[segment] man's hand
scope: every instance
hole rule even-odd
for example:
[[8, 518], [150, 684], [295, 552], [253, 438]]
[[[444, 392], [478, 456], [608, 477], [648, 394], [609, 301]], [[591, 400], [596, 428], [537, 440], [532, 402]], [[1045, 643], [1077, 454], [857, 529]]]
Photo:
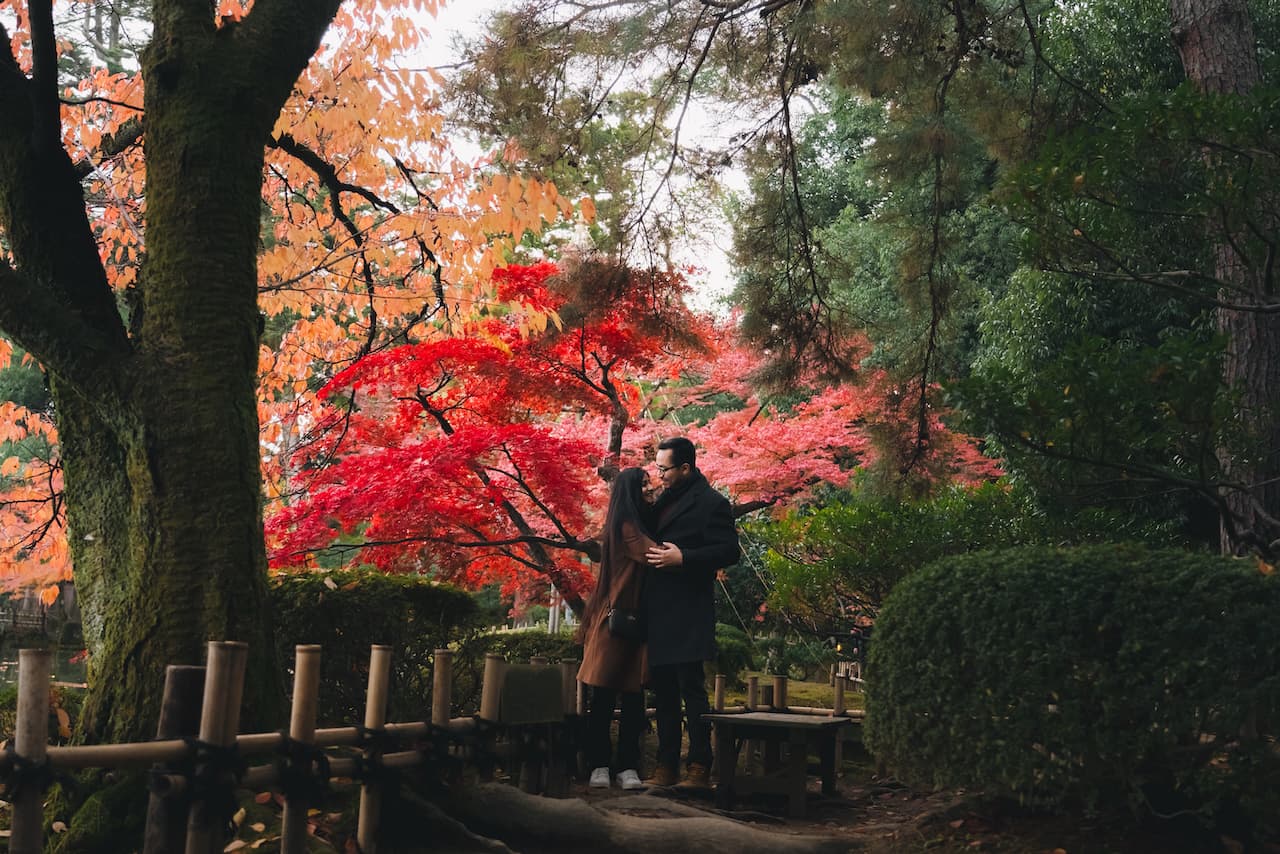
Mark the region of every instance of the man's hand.
[[678, 567], [683, 564], [683, 555], [679, 547], [672, 543], [661, 543], [648, 549], [646, 555], [647, 561], [649, 565], [663, 568]]

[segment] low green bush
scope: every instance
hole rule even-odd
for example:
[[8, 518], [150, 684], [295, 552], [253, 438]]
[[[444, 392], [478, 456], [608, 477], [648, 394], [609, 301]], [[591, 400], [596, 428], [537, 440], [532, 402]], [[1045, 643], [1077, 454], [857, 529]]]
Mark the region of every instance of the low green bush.
[[478, 609], [472, 594], [416, 576], [354, 570], [279, 576], [270, 585], [275, 615], [275, 636], [281, 661], [291, 670], [295, 644], [321, 644], [321, 682], [318, 717], [321, 726], [363, 722], [371, 645], [378, 644], [392, 646], [392, 676], [388, 706], [388, 721], [412, 721], [428, 719], [430, 710], [431, 667], [434, 649], [446, 647], [478, 630]]
[[1254, 563], [1179, 551], [1112, 545], [1062, 549], [1028, 547], [945, 558], [905, 578], [886, 600], [869, 649], [866, 743], [879, 760], [903, 778], [945, 786], [972, 787], [1042, 805], [1089, 805], [1127, 799], [1139, 810], [1242, 816], [1265, 823], [1280, 815], [1280, 671], [1274, 659], [1280, 644], [1280, 578], [1263, 576]]
[[834, 647], [822, 641], [792, 633], [757, 636], [756, 643], [758, 652], [763, 654], [762, 668], [768, 673], [774, 675], [784, 675], [795, 680], [804, 681], [825, 678], [836, 658]]
[[781, 517], [747, 525], [747, 534], [767, 546], [761, 555], [762, 569], [772, 583], [768, 604], [769, 612], [786, 614], [789, 622], [801, 621], [820, 633], [843, 635], [863, 617], [875, 617], [883, 600], [898, 581], [934, 560], [975, 551], [1033, 545], [1072, 545], [1152, 538], [1162, 544], [1169, 542], [1164, 532], [1155, 528], [1137, 530], [1123, 515], [1094, 512], [1046, 515], [1036, 504], [1033, 494], [1005, 481], [974, 487], [950, 486], [923, 500], [905, 500], [868, 491], [833, 494], [824, 506], [789, 512]]
[[717, 656], [713, 667], [708, 669], [713, 673], [726, 675], [729, 688], [740, 688], [745, 684], [744, 673], [755, 668], [755, 652], [751, 637], [740, 628], [719, 622], [716, 627]]

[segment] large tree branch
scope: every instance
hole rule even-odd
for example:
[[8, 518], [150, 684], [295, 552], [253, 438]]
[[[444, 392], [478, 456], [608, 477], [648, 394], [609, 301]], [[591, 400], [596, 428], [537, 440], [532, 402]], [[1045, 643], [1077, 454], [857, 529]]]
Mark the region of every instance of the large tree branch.
[[[493, 538], [481, 535], [469, 538], [446, 535], [423, 534], [390, 539], [366, 539], [351, 543], [337, 542], [318, 548], [300, 549], [285, 556], [290, 557], [306, 557], [318, 552], [337, 553], [362, 550], [366, 548], [393, 547], [418, 543], [440, 544], [460, 548], [498, 548], [516, 545], [536, 544], [549, 548], [566, 549], [592, 556], [598, 560], [599, 545], [596, 541], [571, 539], [567, 541], [533, 534]], [[537, 564], [531, 563], [532, 567], [542, 569]]]
[[28, 4], [33, 60], [33, 71], [30, 89], [33, 121], [33, 144], [42, 148], [59, 145], [61, 136], [57, 73], [57, 54], [52, 5], [52, 0], [31, 0]]
[[[0, 326], [62, 378], [97, 399], [112, 384], [103, 367], [117, 368], [128, 349], [127, 337], [106, 278], [86, 212], [79, 178], [55, 131], [53, 139], [39, 129], [36, 83], [27, 79], [9, 51], [7, 34], [0, 28], [4, 49], [0, 54], [0, 128], [0, 226], [17, 268], [4, 264], [0, 272]], [[54, 91], [53, 109], [58, 107]]]
[[215, 3], [211, 0], [155, 0], [152, 4], [153, 42], [173, 40], [183, 41], [211, 35], [215, 28]]
[[316, 152], [287, 133], [283, 133], [269, 140], [268, 146], [285, 152], [298, 160], [312, 170], [330, 192], [331, 205], [335, 216], [339, 219], [353, 236], [359, 239], [359, 231], [342, 208], [339, 200], [341, 193], [352, 193], [364, 199], [375, 207], [396, 214], [401, 212], [396, 205], [383, 199], [368, 188], [344, 181], [339, 175], [336, 168]]
[[[105, 160], [118, 155], [142, 139], [144, 128], [142, 116], [135, 116], [122, 123], [114, 134], [107, 134], [102, 137], [99, 153], [100, 157]], [[91, 174], [98, 165], [87, 157], [75, 163], [74, 167], [77, 177], [82, 179]]]
[[79, 313], [54, 298], [50, 291], [0, 261], [0, 328], [24, 349], [36, 355], [51, 373], [75, 385], [90, 399], [97, 400], [110, 409], [118, 408], [118, 398], [111, 392], [117, 388], [122, 368], [122, 354], [117, 340], [83, 321]]
[[248, 16], [235, 28], [234, 40], [238, 47], [237, 61], [244, 63], [250, 72], [250, 78], [258, 82], [252, 96], [257, 102], [260, 117], [272, 124], [293, 88], [294, 84], [320, 46], [321, 39], [341, 4], [341, 0], [257, 0]]
[[772, 506], [777, 503], [779, 497], [772, 497], [768, 499], [760, 499], [732, 505], [732, 514], [735, 519], [740, 518], [748, 514], [757, 510]]

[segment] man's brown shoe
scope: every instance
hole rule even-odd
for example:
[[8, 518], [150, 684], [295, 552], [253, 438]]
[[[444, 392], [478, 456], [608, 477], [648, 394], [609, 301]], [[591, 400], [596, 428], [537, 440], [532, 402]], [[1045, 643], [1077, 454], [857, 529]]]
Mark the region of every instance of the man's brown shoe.
[[677, 775], [674, 769], [661, 765], [656, 767], [652, 776], [644, 781], [648, 786], [663, 787], [670, 787], [676, 785], [677, 781]]
[[706, 789], [711, 787], [709, 767], [700, 763], [690, 763], [688, 767], [684, 780], [679, 784], [681, 787]]

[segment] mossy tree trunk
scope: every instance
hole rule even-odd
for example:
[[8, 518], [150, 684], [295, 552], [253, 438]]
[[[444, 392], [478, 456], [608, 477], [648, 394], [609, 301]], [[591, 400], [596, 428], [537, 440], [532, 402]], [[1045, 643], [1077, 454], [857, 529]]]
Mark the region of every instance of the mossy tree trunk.
[[316, 49], [341, 0], [259, 0], [242, 22], [217, 27], [213, 3], [196, 0], [153, 0], [153, 42], [145, 51], [146, 250], [134, 315], [127, 330], [99, 259], [78, 175], [59, 139], [56, 77], [49, 71], [54, 42], [53, 23], [32, 19], [33, 74], [26, 76], [5, 49], [0, 59], [0, 226], [15, 263], [0, 262], [0, 329], [41, 360], [51, 376], [64, 472], [68, 529], [90, 653], [90, 695], [84, 716], [87, 737], [109, 741], [153, 736], [166, 663], [201, 663], [207, 639], [240, 639], [252, 645], [244, 719], [276, 726], [283, 696], [270, 635], [262, 528], [256, 395], [259, 323], [256, 268], [264, 142], [294, 82]]

